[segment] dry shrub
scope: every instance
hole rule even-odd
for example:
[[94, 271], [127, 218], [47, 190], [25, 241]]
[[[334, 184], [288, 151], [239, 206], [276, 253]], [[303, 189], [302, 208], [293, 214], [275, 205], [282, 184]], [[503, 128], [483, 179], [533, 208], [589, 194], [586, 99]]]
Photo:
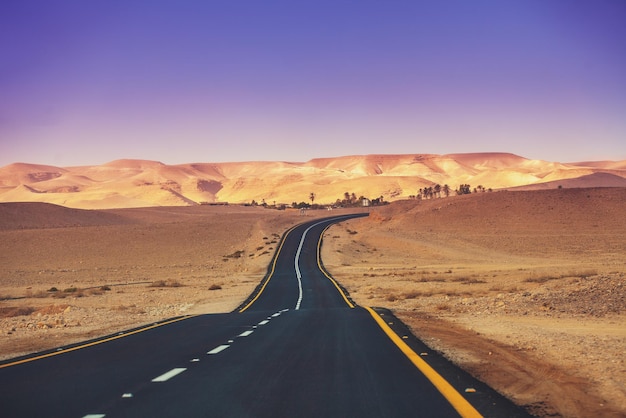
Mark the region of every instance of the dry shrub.
[[524, 280], [524, 282], [533, 283], [545, 283], [552, 280], [556, 280], [561, 278], [560, 276], [544, 275], [542, 276], [531, 276]]
[[178, 282], [179, 281], [172, 279], [170, 279], [166, 281], [164, 280], [158, 280], [151, 283], [148, 287], [170, 287], [174, 288], [183, 286], [182, 283]]
[[71, 288], [67, 288], [62, 291], [56, 291], [52, 293], [52, 297], [62, 299], [68, 297], [81, 297], [85, 296], [85, 293], [83, 289], [78, 288], [74, 287], [69, 287]]
[[469, 293], [465, 292], [460, 292], [452, 290], [445, 290], [441, 292], [441, 293], [449, 297], [458, 297], [464, 295], [470, 295]]
[[245, 251], [243, 250], [238, 250], [228, 255], [222, 256], [225, 258], [238, 258], [242, 257]]
[[386, 298], [386, 300], [390, 302], [394, 302], [398, 300], [398, 297], [394, 294], [389, 294]]
[[456, 277], [458, 278], [453, 278], [452, 281], [455, 282], [465, 284], [479, 284], [486, 283], [484, 280], [478, 279], [474, 277]]
[[209, 287], [209, 290], [221, 290], [222, 288], [222, 286], [218, 284], [214, 284]]
[[447, 303], [440, 303], [435, 306], [436, 311], [437, 310], [440, 311], [449, 310], [451, 309], [451, 305]]
[[464, 281], [463, 280], [463, 284], [482, 284], [487, 282], [485, 281], [480, 279], [474, 278], [470, 278]]
[[422, 283], [433, 282], [445, 282], [446, 280], [445, 278], [439, 277], [422, 277], [416, 281]]
[[412, 292], [408, 292], [403, 295], [404, 299], [414, 299], [419, 297], [422, 296], [422, 293], [418, 291], [410, 291]]

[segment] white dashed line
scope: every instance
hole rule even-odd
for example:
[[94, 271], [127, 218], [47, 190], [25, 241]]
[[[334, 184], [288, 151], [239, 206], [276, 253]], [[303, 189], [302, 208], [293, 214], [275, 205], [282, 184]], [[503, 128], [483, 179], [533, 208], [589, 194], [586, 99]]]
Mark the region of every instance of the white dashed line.
[[268, 321], [270, 320], [264, 320], [260, 322], [259, 321], [258, 325], [264, 325], [270, 322]]
[[322, 221], [309, 226], [303, 233], [299, 245], [297, 249], [295, 257], [294, 264], [298, 285], [298, 289], [299, 295], [295, 307], [295, 311], [300, 309], [303, 297], [302, 281], [302, 277], [301, 272], [299, 266], [299, 260], [303, 245], [307, 234], [312, 228], [325, 222], [326, 221]]
[[103, 414], [89, 414], [87, 415], [86, 415], [82, 418], [103, 418], [107, 415]]
[[255, 331], [249, 330], [244, 332], [239, 335], [241, 337], [246, 337], [252, 334]]
[[221, 352], [230, 347], [230, 345], [221, 345], [208, 352], [206, 353], [210, 355], [221, 353], [219, 352]]
[[124, 393], [122, 396], [122, 398], [132, 398], [133, 396], [133, 394], [131, 393]]
[[271, 316], [274, 318], [279, 316], [282, 314], [279, 312], [276, 313]]
[[191, 362], [198, 362], [201, 360], [199, 358], [195, 358], [191, 360], [189, 361]]
[[152, 382], [164, 382], [187, 370], [186, 368], [175, 368], [153, 379], [152, 378]]

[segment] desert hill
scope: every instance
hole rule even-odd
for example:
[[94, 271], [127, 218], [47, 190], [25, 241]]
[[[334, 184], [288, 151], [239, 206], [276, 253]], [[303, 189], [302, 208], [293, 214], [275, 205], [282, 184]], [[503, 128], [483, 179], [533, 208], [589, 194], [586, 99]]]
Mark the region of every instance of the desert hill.
[[132, 219], [121, 216], [117, 214], [100, 211], [96, 211], [68, 208], [48, 203], [26, 202], [17, 202], [15, 203], [0, 203], [0, 231], [5, 230], [37, 229], [46, 228], [60, 228], [76, 226], [96, 226], [123, 225], [133, 223]]
[[315, 203], [330, 204], [343, 197], [346, 192], [371, 198], [383, 197], [387, 201], [407, 198], [416, 194], [420, 188], [448, 184], [453, 191], [460, 184], [480, 185], [488, 189], [508, 189], [518, 187], [530, 189], [593, 187], [623, 187], [626, 183], [626, 161], [610, 161], [563, 163], [534, 160], [507, 153], [437, 154], [361, 155], [313, 159], [307, 162], [270, 162], [195, 163], [176, 165], [167, 165], [156, 161], [134, 160], [118, 160], [96, 166], [64, 167], [17, 163], [0, 168], [0, 202], [45, 202], [75, 208], [92, 209], [158, 206], [184, 206], [215, 202], [248, 203], [252, 201], [274, 203], [308, 202], [310, 193], [315, 193]]

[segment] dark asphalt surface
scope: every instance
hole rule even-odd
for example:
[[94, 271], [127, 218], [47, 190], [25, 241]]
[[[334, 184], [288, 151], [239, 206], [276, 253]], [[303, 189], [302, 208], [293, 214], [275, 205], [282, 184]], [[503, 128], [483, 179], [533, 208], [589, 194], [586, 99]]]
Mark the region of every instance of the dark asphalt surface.
[[[337, 218], [308, 222], [287, 232], [262, 284], [260, 294], [254, 294], [235, 313], [189, 317], [114, 340], [19, 364], [0, 363], [0, 417], [349, 417], [450, 417], [461, 416], [454, 407], [384, 332], [367, 310], [359, 307], [352, 308], [333, 282], [321, 271], [318, 262], [318, 247], [322, 231]], [[422, 356], [471, 406], [466, 416], [524, 417], [524, 412], [423, 345], [388, 311], [377, 310], [414, 351]], [[476, 391], [466, 394], [467, 387]]]

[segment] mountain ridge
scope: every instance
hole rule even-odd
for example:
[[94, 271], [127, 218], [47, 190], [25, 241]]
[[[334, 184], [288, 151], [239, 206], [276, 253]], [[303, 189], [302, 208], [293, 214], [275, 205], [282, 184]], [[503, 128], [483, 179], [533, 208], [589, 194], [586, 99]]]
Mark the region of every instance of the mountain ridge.
[[101, 165], [65, 167], [18, 162], [0, 168], [0, 202], [42, 202], [83, 209], [104, 209], [126, 207], [191, 205], [205, 203], [241, 203], [260, 202], [288, 204], [295, 202], [309, 202], [311, 193], [315, 194], [315, 203], [332, 204], [346, 193], [387, 200], [405, 199], [416, 195], [420, 188], [448, 184], [453, 191], [460, 183], [496, 190], [500, 189], [525, 190], [566, 187], [626, 187], [626, 161], [595, 161], [564, 163], [530, 159], [506, 152], [487, 152], [460, 154], [377, 154], [316, 158], [305, 162], [263, 161], [208, 163], [200, 162], [170, 165], [157, 161], [134, 159], [115, 160]]

